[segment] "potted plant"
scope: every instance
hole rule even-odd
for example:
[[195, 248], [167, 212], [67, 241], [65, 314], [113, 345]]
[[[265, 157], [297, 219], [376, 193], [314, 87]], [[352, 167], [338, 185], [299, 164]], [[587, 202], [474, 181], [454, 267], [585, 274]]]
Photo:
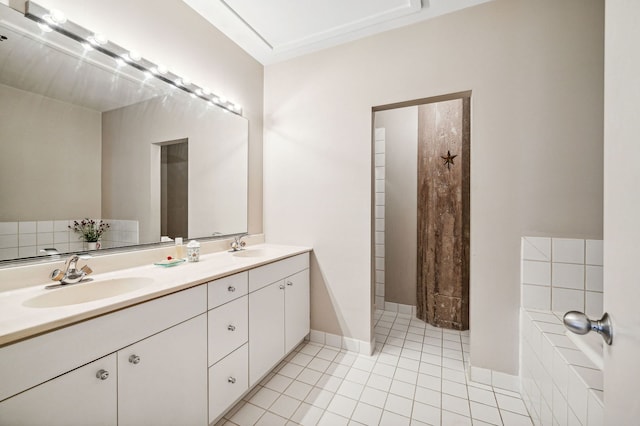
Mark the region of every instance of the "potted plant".
[[99, 241], [102, 236], [110, 226], [109, 224], [100, 220], [96, 220], [85, 218], [79, 222], [75, 219], [72, 225], [68, 227], [75, 232], [80, 234], [80, 238], [87, 243], [89, 250], [95, 250], [99, 248]]

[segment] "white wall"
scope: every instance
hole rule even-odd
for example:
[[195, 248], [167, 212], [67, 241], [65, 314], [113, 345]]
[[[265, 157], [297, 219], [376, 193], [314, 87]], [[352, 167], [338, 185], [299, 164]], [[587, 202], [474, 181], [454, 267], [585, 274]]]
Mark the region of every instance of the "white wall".
[[[91, 30], [105, 34], [110, 39], [124, 47], [136, 50], [154, 62], [163, 64], [173, 71], [242, 105], [244, 115], [249, 121], [249, 232], [258, 233], [262, 231], [262, 145], [263, 111], [263, 66], [255, 60], [180, 0], [164, 0], [160, 2], [149, 0], [42, 0], [37, 2], [46, 8], [56, 8], [64, 12], [68, 18]], [[0, 0], [23, 12], [24, 4], [23, 0]]]
[[368, 341], [371, 335], [371, 310], [372, 106], [468, 90], [472, 90], [471, 161], [471, 364], [516, 375], [518, 368], [519, 251], [521, 235], [550, 235], [597, 239], [602, 237], [603, 0], [571, 0], [561, 1], [498, 0], [486, 4], [265, 68], [265, 231], [269, 242], [307, 244], [314, 247], [312, 266], [312, 328]]

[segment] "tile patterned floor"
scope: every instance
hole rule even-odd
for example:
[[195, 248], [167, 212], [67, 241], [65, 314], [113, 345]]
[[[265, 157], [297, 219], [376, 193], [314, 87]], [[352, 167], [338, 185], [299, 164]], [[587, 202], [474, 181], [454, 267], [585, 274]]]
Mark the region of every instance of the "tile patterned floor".
[[377, 346], [373, 356], [364, 356], [309, 342], [303, 343], [282, 362], [238, 404], [229, 411], [216, 426], [253, 426], [308, 425], [312, 426], [371, 425], [390, 426], [449, 425], [503, 425], [508, 426], [533, 425], [519, 394], [469, 381], [465, 372], [469, 356], [469, 333], [435, 328], [409, 315], [378, 310], [375, 315], [375, 327]]

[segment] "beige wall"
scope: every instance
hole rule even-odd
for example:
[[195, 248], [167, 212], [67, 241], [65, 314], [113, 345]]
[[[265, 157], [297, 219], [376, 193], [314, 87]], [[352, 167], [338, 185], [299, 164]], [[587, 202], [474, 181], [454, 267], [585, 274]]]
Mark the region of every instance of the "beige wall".
[[0, 84], [0, 99], [10, 99], [10, 102], [0, 102], [0, 222], [9, 221], [59, 220], [101, 216], [100, 182], [101, 134], [101, 116], [98, 112]]
[[227, 235], [246, 231], [247, 122], [244, 118], [228, 113], [217, 107], [206, 107], [200, 100], [178, 93], [173, 95], [170, 101], [163, 97], [103, 113], [102, 212], [103, 217], [131, 220], [139, 220], [139, 240], [141, 244], [160, 241], [161, 217], [160, 209], [161, 185], [161, 144], [188, 139], [188, 194], [188, 234], [181, 237], [196, 238], [213, 235], [217, 233]]
[[312, 328], [368, 341], [371, 336], [371, 110], [373, 106], [472, 89], [471, 162], [471, 354], [472, 365], [518, 374], [519, 236], [539, 234], [602, 238], [603, 0], [571, 0], [561, 1], [498, 0], [486, 4], [265, 68], [265, 233], [270, 242], [309, 244], [315, 249], [312, 271]]
[[[160, 2], [149, 0], [39, 0], [39, 4], [49, 8], [56, 8], [62, 11], [72, 20], [94, 31], [103, 33], [110, 39], [126, 48], [138, 50], [144, 56], [157, 63], [161, 63], [177, 73], [190, 78], [194, 83], [204, 86], [242, 105], [244, 115], [249, 121], [249, 233], [262, 232], [262, 139], [263, 117], [263, 66], [255, 60], [180, 0], [164, 0]], [[19, 10], [23, 9], [25, 3], [21, 0], [0, 0]]]
[[384, 127], [386, 136], [385, 153], [385, 301], [415, 306], [416, 302], [417, 242], [417, 170], [418, 106], [375, 112], [375, 128]]

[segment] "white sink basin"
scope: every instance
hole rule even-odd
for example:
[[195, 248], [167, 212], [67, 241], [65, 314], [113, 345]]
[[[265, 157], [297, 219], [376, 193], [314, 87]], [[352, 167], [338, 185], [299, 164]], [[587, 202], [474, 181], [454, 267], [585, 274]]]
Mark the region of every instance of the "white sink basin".
[[235, 252], [231, 255], [238, 257], [250, 258], [265, 257], [275, 254], [274, 250], [262, 249], [246, 249], [239, 251]]
[[23, 305], [27, 307], [40, 308], [45, 308], [65, 306], [89, 302], [116, 296], [135, 291], [145, 287], [153, 283], [154, 279], [143, 277], [129, 277], [125, 278], [118, 278], [75, 284], [58, 289], [50, 290], [46, 293], [32, 298], [25, 301]]

